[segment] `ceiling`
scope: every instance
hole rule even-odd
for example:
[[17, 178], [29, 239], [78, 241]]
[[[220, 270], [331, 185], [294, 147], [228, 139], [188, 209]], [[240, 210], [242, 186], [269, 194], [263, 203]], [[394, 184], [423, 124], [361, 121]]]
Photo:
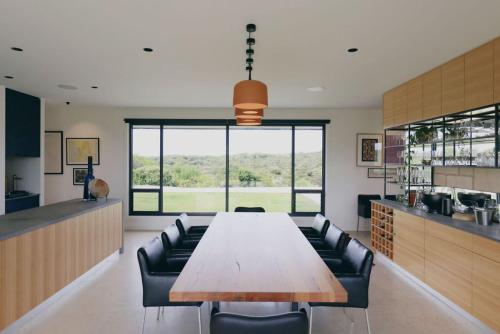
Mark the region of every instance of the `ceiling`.
[[[75, 103], [122, 106], [187, 107], [230, 107], [232, 103], [232, 88], [237, 81], [245, 79], [245, 25], [250, 22], [257, 23], [254, 78], [268, 83], [270, 108], [367, 108], [380, 106], [382, 92], [500, 35], [500, 0], [473, 1], [469, 0], [293, 0], [156, 0], [144, 1], [122, 0], [43, 0], [0, 0], [0, 84], [46, 98], [50, 101], [70, 101]], [[306, 87], [323, 86], [324, 92], [307, 92]], [[58, 88], [60, 84], [77, 86], [77, 91]], [[360, 48], [357, 54], [346, 53], [347, 48]], [[154, 48], [154, 53], [142, 52], [145, 47]], [[13, 46], [23, 48], [24, 52], [11, 51]], [[5, 75], [13, 75], [14, 79], [4, 79]]]

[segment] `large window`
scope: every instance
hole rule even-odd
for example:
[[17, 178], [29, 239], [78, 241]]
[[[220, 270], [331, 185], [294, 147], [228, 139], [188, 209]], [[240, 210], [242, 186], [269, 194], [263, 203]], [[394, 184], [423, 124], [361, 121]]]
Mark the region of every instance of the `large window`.
[[191, 214], [213, 214], [220, 211], [233, 211], [236, 206], [262, 206], [268, 212], [286, 212], [296, 215], [313, 215], [324, 210], [324, 165], [325, 121], [268, 121], [259, 127], [245, 127], [235, 126], [232, 120], [126, 120], [130, 125], [130, 202], [129, 211], [131, 215], [166, 215], [187, 212]]

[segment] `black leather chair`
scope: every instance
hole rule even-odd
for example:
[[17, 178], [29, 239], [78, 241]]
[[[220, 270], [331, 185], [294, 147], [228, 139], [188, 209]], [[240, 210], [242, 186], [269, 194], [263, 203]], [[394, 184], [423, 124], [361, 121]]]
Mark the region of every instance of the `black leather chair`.
[[185, 213], [182, 214], [176, 218], [176, 225], [178, 228], [182, 238], [201, 238], [208, 228], [208, 226], [191, 226], [189, 222], [189, 216]]
[[261, 207], [243, 207], [239, 206], [241, 207], [236, 207], [234, 211], [237, 212], [256, 212], [261, 213], [265, 212], [265, 209]]
[[317, 214], [315, 217], [311, 227], [299, 227], [299, 228], [304, 235], [308, 238], [313, 238], [324, 239], [325, 236], [327, 231], [330, 224], [330, 221], [320, 214]]
[[348, 239], [348, 235], [334, 224], [330, 224], [330, 226], [326, 232], [325, 236], [323, 240], [315, 239], [310, 239], [309, 241], [314, 248], [315, 248], [320, 255], [328, 255], [331, 257], [336, 257], [340, 258], [344, 252]]
[[[361, 308], [365, 310], [366, 322], [368, 333], [371, 333], [368, 314], [370, 277], [373, 263], [374, 256], [371, 250], [366, 247], [357, 240], [353, 239], [349, 243], [341, 259], [324, 259], [327, 265], [347, 291], [349, 300], [345, 303], [309, 303], [311, 310], [310, 319], [312, 324], [312, 311], [314, 307], [331, 307], [354, 308]], [[351, 333], [355, 322], [351, 318]]]
[[210, 334], [276, 334], [280, 333], [293, 334], [307, 334], [309, 325], [306, 313], [303, 311], [286, 313], [278, 315], [259, 317], [225, 313], [213, 312], [210, 324]]
[[196, 247], [199, 242], [199, 239], [182, 238], [178, 228], [175, 224], [170, 224], [161, 234], [161, 238], [166, 250], [171, 250], [179, 252], [185, 252], [186, 250], [193, 251]]
[[[160, 310], [161, 307], [176, 306], [183, 306], [198, 307], [198, 317], [200, 328], [200, 334], [201, 334], [201, 302], [184, 303], [182, 302], [169, 302], [169, 292], [175, 281], [178, 276], [179, 267], [170, 262], [168, 258], [165, 254], [162, 241], [157, 237], [146, 245], [140, 248], [137, 253], [138, 260], [141, 274], [143, 290], [143, 296], [144, 316], [143, 320], [142, 333], [144, 333], [144, 327], [146, 316], [147, 307], [158, 307], [158, 311], [157, 320], [159, 320]], [[179, 258], [176, 258], [171, 261], [179, 262]]]
[[379, 200], [381, 199], [380, 195], [364, 195], [360, 194], [359, 196], [358, 194], [358, 216], [357, 227], [356, 231], [359, 231], [359, 227], [360, 219], [358, 218], [362, 217], [366, 219], [371, 218], [371, 200]]

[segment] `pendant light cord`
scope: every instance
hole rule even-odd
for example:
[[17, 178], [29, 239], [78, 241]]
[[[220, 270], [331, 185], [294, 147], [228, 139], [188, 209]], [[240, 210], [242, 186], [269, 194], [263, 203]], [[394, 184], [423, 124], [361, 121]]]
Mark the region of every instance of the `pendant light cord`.
[[[248, 72], [249, 70], [248, 80], [252, 80], [252, 73], [253, 67], [253, 63], [251, 63], [249, 64], [249, 68]], [[248, 44], [248, 47], [251, 51], [252, 49], [252, 45], [250, 44]], [[251, 32], [248, 33], [248, 38], [251, 38]], [[248, 57], [251, 58], [253, 54], [249, 54]]]

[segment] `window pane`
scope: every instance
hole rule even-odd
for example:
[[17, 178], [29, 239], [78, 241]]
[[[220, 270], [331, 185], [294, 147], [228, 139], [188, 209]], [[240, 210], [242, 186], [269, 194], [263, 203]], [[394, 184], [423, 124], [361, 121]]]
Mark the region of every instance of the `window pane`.
[[158, 200], [159, 202], [158, 196], [159, 194], [155, 192], [133, 192], [133, 211], [154, 211], [152, 212], [158, 211]]
[[226, 163], [225, 159], [226, 147], [226, 138], [225, 127], [165, 127], [163, 137], [163, 149], [164, 153], [163, 162], [163, 212], [210, 212], [225, 211], [225, 181]]
[[295, 189], [322, 189], [322, 147], [323, 143], [322, 132], [322, 128], [318, 127], [304, 128], [297, 127], [295, 131]]
[[233, 211], [236, 206], [261, 206], [268, 212], [291, 212], [291, 127], [261, 127], [257, 128], [247, 127], [230, 127], [229, 148], [230, 153], [229, 160], [229, 211]]
[[321, 212], [321, 193], [296, 193], [296, 212], [312, 212], [317, 213]]
[[133, 155], [132, 160], [133, 188], [136, 189], [152, 188], [159, 189], [160, 181], [160, 126], [134, 126], [132, 135], [133, 143], [132, 151]]

